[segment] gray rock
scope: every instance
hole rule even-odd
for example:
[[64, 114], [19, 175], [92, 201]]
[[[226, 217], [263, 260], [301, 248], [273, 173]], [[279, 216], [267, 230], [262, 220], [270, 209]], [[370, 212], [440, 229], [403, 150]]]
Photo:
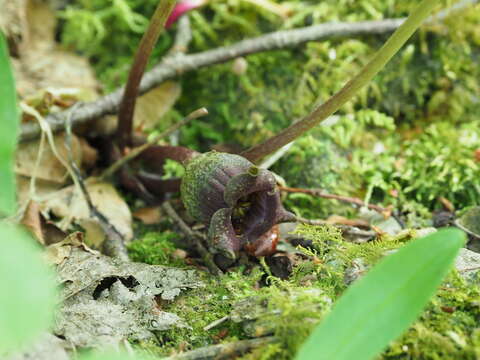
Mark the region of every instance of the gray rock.
[[459, 273], [465, 280], [470, 280], [470, 281], [475, 279], [476, 275], [480, 269], [480, 254], [462, 247], [455, 261], [455, 268]]
[[77, 347], [103, 348], [107, 346], [118, 346], [124, 339], [143, 340], [154, 337], [156, 332], [178, 327], [188, 327], [178, 315], [162, 311], [157, 305], [156, 298], [172, 301], [183, 290], [203, 286], [194, 271], [135, 263], [119, 261], [103, 255], [76, 247], [58, 267], [58, 276], [63, 286], [61, 294], [63, 302], [56, 316], [55, 334], [63, 336], [68, 342]]

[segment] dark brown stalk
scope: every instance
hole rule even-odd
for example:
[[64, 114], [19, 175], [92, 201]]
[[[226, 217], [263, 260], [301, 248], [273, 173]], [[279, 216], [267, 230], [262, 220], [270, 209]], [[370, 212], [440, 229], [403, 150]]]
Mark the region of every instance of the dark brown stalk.
[[139, 86], [151, 53], [155, 45], [176, 2], [175, 0], [160, 0], [147, 30], [142, 38], [133, 62], [125, 88], [119, 110], [118, 119], [118, 126], [116, 134], [116, 140], [121, 149], [131, 145], [133, 122], [133, 116], [137, 97], [139, 93]]
[[374, 56], [360, 71], [357, 75], [353, 78], [338, 92], [332, 96], [324, 103], [314, 108], [312, 112], [300, 120], [264, 142], [249, 149], [241, 154], [250, 161], [255, 162], [272, 153], [296, 139], [317, 125], [335, 112], [343, 105], [357, 94], [359, 90], [368, 84], [378, 72], [382, 70], [389, 61], [398, 51], [428, 16], [438, 3], [438, 0], [423, 0], [410, 15], [377, 52]]

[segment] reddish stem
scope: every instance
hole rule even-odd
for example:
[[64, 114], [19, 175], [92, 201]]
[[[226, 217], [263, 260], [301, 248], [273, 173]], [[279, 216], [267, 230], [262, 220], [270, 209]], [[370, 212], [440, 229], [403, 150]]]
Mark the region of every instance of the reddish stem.
[[116, 141], [120, 148], [124, 148], [131, 145], [133, 125], [133, 117], [136, 101], [139, 91], [139, 86], [151, 53], [155, 45], [176, 2], [175, 0], [160, 0], [147, 30], [143, 36], [134, 59], [125, 88], [122, 100], [120, 105], [118, 117], [118, 125], [116, 133]]

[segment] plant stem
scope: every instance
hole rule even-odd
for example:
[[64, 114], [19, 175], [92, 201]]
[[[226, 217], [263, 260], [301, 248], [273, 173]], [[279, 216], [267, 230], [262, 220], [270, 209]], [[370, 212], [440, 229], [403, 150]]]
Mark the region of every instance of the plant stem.
[[133, 117], [136, 101], [139, 91], [139, 86], [151, 53], [177, 0], [160, 0], [150, 22], [149, 26], [142, 38], [134, 59], [125, 88], [119, 110], [118, 117], [118, 125], [116, 133], [116, 141], [121, 148], [131, 145], [131, 140], [133, 124]]
[[335, 112], [355, 95], [363, 87], [368, 84], [377, 73], [382, 70], [387, 63], [398, 51], [428, 16], [437, 4], [439, 0], [424, 0], [410, 15], [402, 25], [398, 28], [364, 68], [339, 91], [305, 117], [264, 142], [249, 149], [241, 154], [246, 158], [254, 162], [275, 151], [299, 137]]

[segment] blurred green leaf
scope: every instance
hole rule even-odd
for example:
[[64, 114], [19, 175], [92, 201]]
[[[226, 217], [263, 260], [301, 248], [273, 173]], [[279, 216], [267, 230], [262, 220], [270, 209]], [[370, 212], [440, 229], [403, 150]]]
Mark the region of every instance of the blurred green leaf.
[[349, 288], [334, 307], [332, 311], [313, 332], [301, 349], [297, 357], [298, 360], [317, 360], [321, 359], [336, 360], [350, 359], [361, 360], [371, 359], [385, 348], [388, 343], [403, 333], [417, 317], [435, 291], [450, 268], [460, 248], [465, 244], [465, 234], [457, 229], [446, 229], [419, 239], [413, 240], [395, 253], [385, 258], [369, 271], [367, 275]]
[[15, 188], [13, 168], [13, 155], [17, 139], [18, 127], [18, 116], [16, 104], [16, 93], [14, 81], [10, 65], [6, 42], [2, 33], [0, 31], [0, 187], [1, 191], [0, 202], [0, 213], [12, 214], [15, 210]]
[[56, 300], [55, 282], [52, 274], [47, 266], [40, 257], [40, 251], [36, 247], [35, 242], [23, 231], [16, 227], [0, 222], [0, 237], [2, 241], [0, 255], [0, 359], [5, 352], [18, 349], [27, 344], [43, 331], [47, 330], [53, 319], [53, 312]]

